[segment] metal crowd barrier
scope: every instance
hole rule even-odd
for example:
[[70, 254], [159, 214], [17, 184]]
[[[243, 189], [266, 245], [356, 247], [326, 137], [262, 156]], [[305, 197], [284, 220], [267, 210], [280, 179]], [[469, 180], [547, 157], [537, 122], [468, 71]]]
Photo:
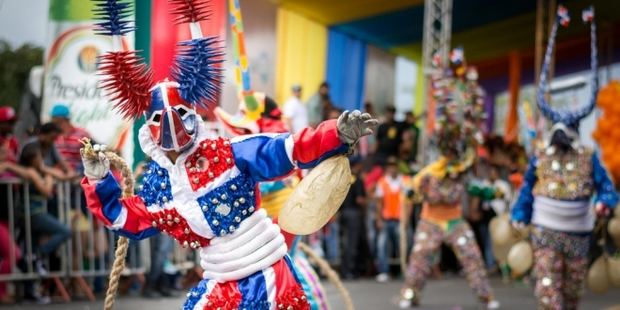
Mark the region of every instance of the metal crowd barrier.
[[[15, 258], [15, 247], [8, 245], [9, 257], [0, 257], [0, 260], [8, 259], [10, 263], [10, 273], [0, 274], [0, 281], [9, 282], [43, 279], [53, 279], [61, 295], [66, 301], [70, 300], [69, 293], [65, 289], [62, 280], [72, 279], [86, 297], [93, 300], [92, 283], [96, 277], [106, 277], [109, 273], [113, 262], [116, 237], [114, 233], [105, 228], [101, 222], [95, 219], [83, 204], [81, 187], [75, 182], [59, 182], [56, 186], [55, 196], [44, 204], [43, 211], [53, 215], [71, 230], [71, 237], [57, 249], [58, 262], [54, 264], [55, 269], [42, 273], [37, 271], [33, 263], [35, 257], [34, 244], [40, 236], [34, 236], [30, 211], [30, 184], [18, 179], [1, 179], [0, 189], [6, 190], [6, 201], [7, 205], [0, 207], [8, 209], [8, 219], [0, 219], [6, 222], [9, 234], [8, 239], [16, 243], [22, 254], [22, 259], [27, 263], [18, 264]], [[150, 246], [148, 240], [130, 242], [125, 269], [122, 275], [127, 276], [138, 275], [143, 280], [143, 274], [148, 271], [150, 264]], [[171, 258], [172, 262], [178, 271], [192, 270], [199, 266], [196, 255], [192, 255], [176, 243]], [[42, 262], [49, 269], [51, 261], [48, 257]], [[51, 205], [50, 201], [56, 201]]]

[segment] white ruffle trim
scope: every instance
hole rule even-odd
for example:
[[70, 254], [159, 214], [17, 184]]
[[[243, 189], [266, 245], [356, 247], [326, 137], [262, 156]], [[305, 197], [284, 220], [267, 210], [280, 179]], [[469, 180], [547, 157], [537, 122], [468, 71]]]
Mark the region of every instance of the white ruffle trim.
[[242, 279], [258, 271], [268, 268], [287, 254], [287, 247], [283, 236], [280, 232], [280, 228], [268, 218], [265, 210], [261, 209], [242, 222], [237, 230], [232, 234], [212, 239], [211, 244], [200, 250], [201, 266], [204, 270], [203, 277], [207, 279], [211, 279], [222, 282]]

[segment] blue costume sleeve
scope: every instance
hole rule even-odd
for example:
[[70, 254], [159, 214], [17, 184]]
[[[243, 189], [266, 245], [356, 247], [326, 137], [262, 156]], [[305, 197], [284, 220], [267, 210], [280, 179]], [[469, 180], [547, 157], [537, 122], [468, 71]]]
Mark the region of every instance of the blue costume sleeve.
[[600, 202], [606, 206], [610, 208], [614, 208], [618, 203], [620, 198], [615, 190], [614, 184], [608, 175], [606, 170], [600, 161], [597, 154], [595, 152], [592, 156], [592, 161], [593, 175], [594, 185], [597, 194], [596, 199], [596, 203]]
[[114, 230], [116, 233], [134, 240], [139, 240], [147, 238], [159, 232], [158, 230], [152, 227], [149, 214], [142, 199], [136, 195], [126, 198], [121, 198], [121, 188], [110, 172], [106, 177], [94, 184], [90, 183], [87, 178], [83, 179], [81, 184], [85, 194], [87, 205], [95, 217], [99, 218], [106, 226]]
[[537, 158], [534, 155], [530, 160], [527, 170], [524, 176], [524, 182], [519, 192], [519, 195], [511, 211], [511, 217], [512, 221], [526, 223], [524, 224], [529, 224], [532, 216], [534, 196], [533, 195], [533, 189], [536, 182], [537, 182], [536, 169]]
[[247, 172], [256, 182], [269, 181], [288, 175], [295, 168], [287, 153], [285, 144], [286, 140], [289, 136], [289, 134], [270, 135], [262, 134], [245, 137], [237, 141], [233, 140], [231, 145], [236, 165], [242, 171]]
[[231, 143], [233, 155], [238, 168], [252, 176], [254, 180], [258, 182], [274, 180], [286, 176], [291, 173], [296, 166], [303, 169], [314, 167], [327, 158], [340, 154], [346, 154], [349, 146], [340, 141], [336, 120], [329, 120], [320, 124], [316, 129], [306, 128], [292, 136], [288, 134], [262, 134], [243, 136], [232, 139]]

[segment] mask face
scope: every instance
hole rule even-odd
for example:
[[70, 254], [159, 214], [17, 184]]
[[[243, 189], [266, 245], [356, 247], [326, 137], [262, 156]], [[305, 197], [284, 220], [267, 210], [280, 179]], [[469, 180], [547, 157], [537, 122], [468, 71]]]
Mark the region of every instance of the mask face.
[[558, 123], [551, 128], [551, 136], [549, 142], [549, 144], [561, 150], [567, 150], [573, 147], [575, 141], [579, 139], [578, 133], [574, 130], [561, 123]]
[[195, 140], [197, 123], [196, 119], [197, 115], [193, 105], [184, 101], [180, 96], [177, 83], [168, 81], [159, 83], [151, 89], [151, 105], [145, 114], [146, 122], [149, 128], [153, 140], [163, 151], [175, 151], [179, 152], [184, 150], [191, 146]]
[[551, 138], [550, 144], [564, 150], [571, 148], [572, 140], [563, 130], [558, 130], [553, 133], [553, 134]]

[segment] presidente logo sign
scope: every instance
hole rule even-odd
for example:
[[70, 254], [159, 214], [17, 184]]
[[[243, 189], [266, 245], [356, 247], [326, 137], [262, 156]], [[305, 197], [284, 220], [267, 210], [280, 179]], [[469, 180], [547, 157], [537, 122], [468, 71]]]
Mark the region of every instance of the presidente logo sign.
[[[70, 107], [72, 121], [79, 126], [87, 129], [96, 141], [110, 145], [118, 149], [124, 148], [129, 132], [130, 125], [112, 110], [112, 106], [106, 97], [104, 92], [98, 87], [99, 79], [97, 72], [97, 57], [112, 48], [112, 43], [110, 37], [95, 35], [90, 24], [75, 25], [74, 24], [59, 32], [48, 49], [45, 65], [45, 94], [42, 112], [44, 118], [49, 117], [49, 112], [55, 104], [62, 103]], [[123, 44], [127, 47], [126, 40]]]

